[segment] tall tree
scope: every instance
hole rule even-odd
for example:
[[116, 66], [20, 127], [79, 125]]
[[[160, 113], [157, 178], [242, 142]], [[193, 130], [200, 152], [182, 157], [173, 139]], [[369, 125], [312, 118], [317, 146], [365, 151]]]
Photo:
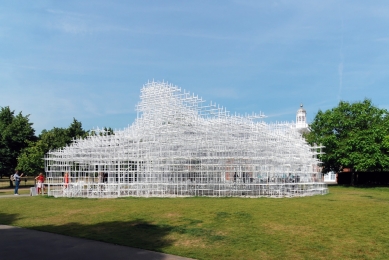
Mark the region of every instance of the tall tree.
[[73, 138], [83, 138], [87, 136], [88, 132], [89, 131], [85, 131], [82, 127], [82, 123], [78, 121], [74, 118], [73, 117], [73, 121], [71, 124], [68, 128], [67, 131], [67, 135], [69, 139], [70, 137], [70, 143]]
[[54, 127], [54, 128], [48, 131], [44, 129], [39, 136], [39, 140], [40, 140], [46, 145], [48, 150], [54, 149], [58, 148], [63, 147], [71, 143], [72, 139], [73, 138], [69, 136], [69, 132], [67, 128], [62, 128]]
[[15, 111], [12, 111], [9, 106], [0, 108], [0, 175], [9, 175], [13, 172], [17, 165], [17, 159], [22, 150], [23, 149], [28, 146], [28, 142], [36, 141], [35, 131], [32, 127], [33, 124], [29, 122], [29, 115], [23, 116], [22, 111], [15, 115]]
[[387, 110], [378, 108], [372, 105], [371, 100], [365, 99], [364, 101], [352, 103], [341, 101], [338, 106], [330, 110], [323, 112], [319, 110], [315, 118], [310, 126], [311, 132], [305, 135], [307, 141], [311, 144], [315, 143], [325, 145], [324, 154], [320, 156], [324, 166], [323, 171], [339, 171], [345, 168], [349, 168], [353, 171], [380, 171], [389, 169], [389, 115]]
[[48, 146], [47, 142], [46, 144], [43, 140], [39, 140], [36, 142], [30, 142], [28, 147], [24, 149], [18, 158], [18, 163], [17, 165], [18, 169], [22, 169], [24, 173], [35, 175], [39, 173], [44, 171], [44, 157], [45, 153], [49, 150]]

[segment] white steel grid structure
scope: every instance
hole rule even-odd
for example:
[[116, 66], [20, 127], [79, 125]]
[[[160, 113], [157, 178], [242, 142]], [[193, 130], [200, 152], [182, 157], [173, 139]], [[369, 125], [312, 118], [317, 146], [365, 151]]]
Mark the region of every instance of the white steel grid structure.
[[[45, 158], [46, 182], [48, 186], [48, 194], [57, 197], [96, 197], [100, 198], [130, 196], [152, 197], [189, 196], [290, 197], [315, 195], [328, 193], [327, 185], [323, 183], [316, 156], [321, 147], [312, 147], [307, 144], [293, 123], [280, 123], [268, 124], [262, 121], [263, 114], [253, 114], [244, 116], [232, 115], [224, 108], [212, 103], [205, 105], [204, 100], [177, 87], [163, 82], [148, 82], [141, 90], [140, 101], [136, 108], [138, 112], [137, 118], [131, 126], [112, 135], [106, 135], [103, 130], [96, 129], [94, 135], [90, 135], [85, 139], [74, 140], [72, 144], [61, 149], [50, 151]], [[69, 183], [65, 183], [64, 172], [69, 172]]]

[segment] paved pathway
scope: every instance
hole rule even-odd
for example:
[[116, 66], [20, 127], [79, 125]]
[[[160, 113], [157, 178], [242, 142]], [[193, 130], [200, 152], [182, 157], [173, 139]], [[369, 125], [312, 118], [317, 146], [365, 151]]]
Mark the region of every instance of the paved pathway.
[[21, 259], [38, 259], [43, 260], [47, 259], [56, 260], [66, 260], [70, 259], [75, 260], [84, 260], [91, 259], [96, 260], [105, 259], [123, 259], [146, 260], [188, 260], [190, 259], [177, 256], [128, 247], [110, 244], [102, 242], [70, 237], [61, 235], [4, 225], [0, 225], [0, 243], [1, 247], [0, 258], [16, 260]]

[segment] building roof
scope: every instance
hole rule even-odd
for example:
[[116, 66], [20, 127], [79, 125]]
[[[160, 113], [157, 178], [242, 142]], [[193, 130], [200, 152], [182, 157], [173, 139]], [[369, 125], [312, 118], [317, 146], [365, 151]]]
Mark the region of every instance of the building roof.
[[306, 111], [303, 107], [303, 104], [300, 104], [300, 107], [297, 112], [299, 113], [300, 112], [306, 113]]

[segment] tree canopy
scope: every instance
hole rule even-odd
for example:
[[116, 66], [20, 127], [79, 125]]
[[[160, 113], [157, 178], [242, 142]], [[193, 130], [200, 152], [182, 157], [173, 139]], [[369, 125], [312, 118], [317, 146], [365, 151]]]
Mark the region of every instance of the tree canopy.
[[24, 149], [18, 159], [18, 163], [17, 167], [25, 172], [35, 174], [44, 170], [44, 155], [50, 150], [60, 148], [70, 144], [74, 138], [83, 138], [87, 136], [88, 132], [83, 129], [81, 123], [74, 118], [73, 121], [68, 128], [60, 128], [54, 127], [51, 131], [43, 130], [39, 137], [37, 142], [29, 142], [29, 146]]
[[310, 132], [304, 135], [310, 144], [321, 144], [325, 146], [324, 153], [319, 157], [323, 163], [323, 172], [334, 171], [339, 171], [345, 168], [349, 168], [355, 171], [381, 171], [389, 169], [389, 116], [387, 110], [376, 108], [368, 98], [360, 102], [352, 103], [341, 101], [337, 107], [323, 112], [319, 110], [313, 121], [310, 125]]
[[29, 142], [32, 142], [36, 140], [35, 131], [32, 127], [33, 124], [29, 122], [29, 115], [23, 116], [22, 111], [15, 115], [15, 111], [12, 111], [8, 106], [0, 108], [0, 175], [7, 175], [12, 174], [17, 165], [17, 159], [22, 150], [23, 149], [28, 146]]
[[[82, 128], [82, 123], [74, 118], [68, 128], [61, 128], [55, 127], [50, 130], [43, 130], [37, 138], [35, 135], [35, 131], [32, 127], [33, 124], [29, 121], [29, 115], [24, 116], [21, 111], [17, 114], [7, 106], [5, 107], [0, 107], [0, 176], [12, 174], [16, 168], [28, 174], [36, 174], [44, 171], [44, 156], [48, 151], [64, 147], [72, 143], [73, 139], [80, 138], [84, 138], [89, 135], [96, 135], [95, 131], [87, 131]], [[104, 127], [103, 131], [99, 131], [99, 135], [111, 135], [115, 133], [112, 128]]]

